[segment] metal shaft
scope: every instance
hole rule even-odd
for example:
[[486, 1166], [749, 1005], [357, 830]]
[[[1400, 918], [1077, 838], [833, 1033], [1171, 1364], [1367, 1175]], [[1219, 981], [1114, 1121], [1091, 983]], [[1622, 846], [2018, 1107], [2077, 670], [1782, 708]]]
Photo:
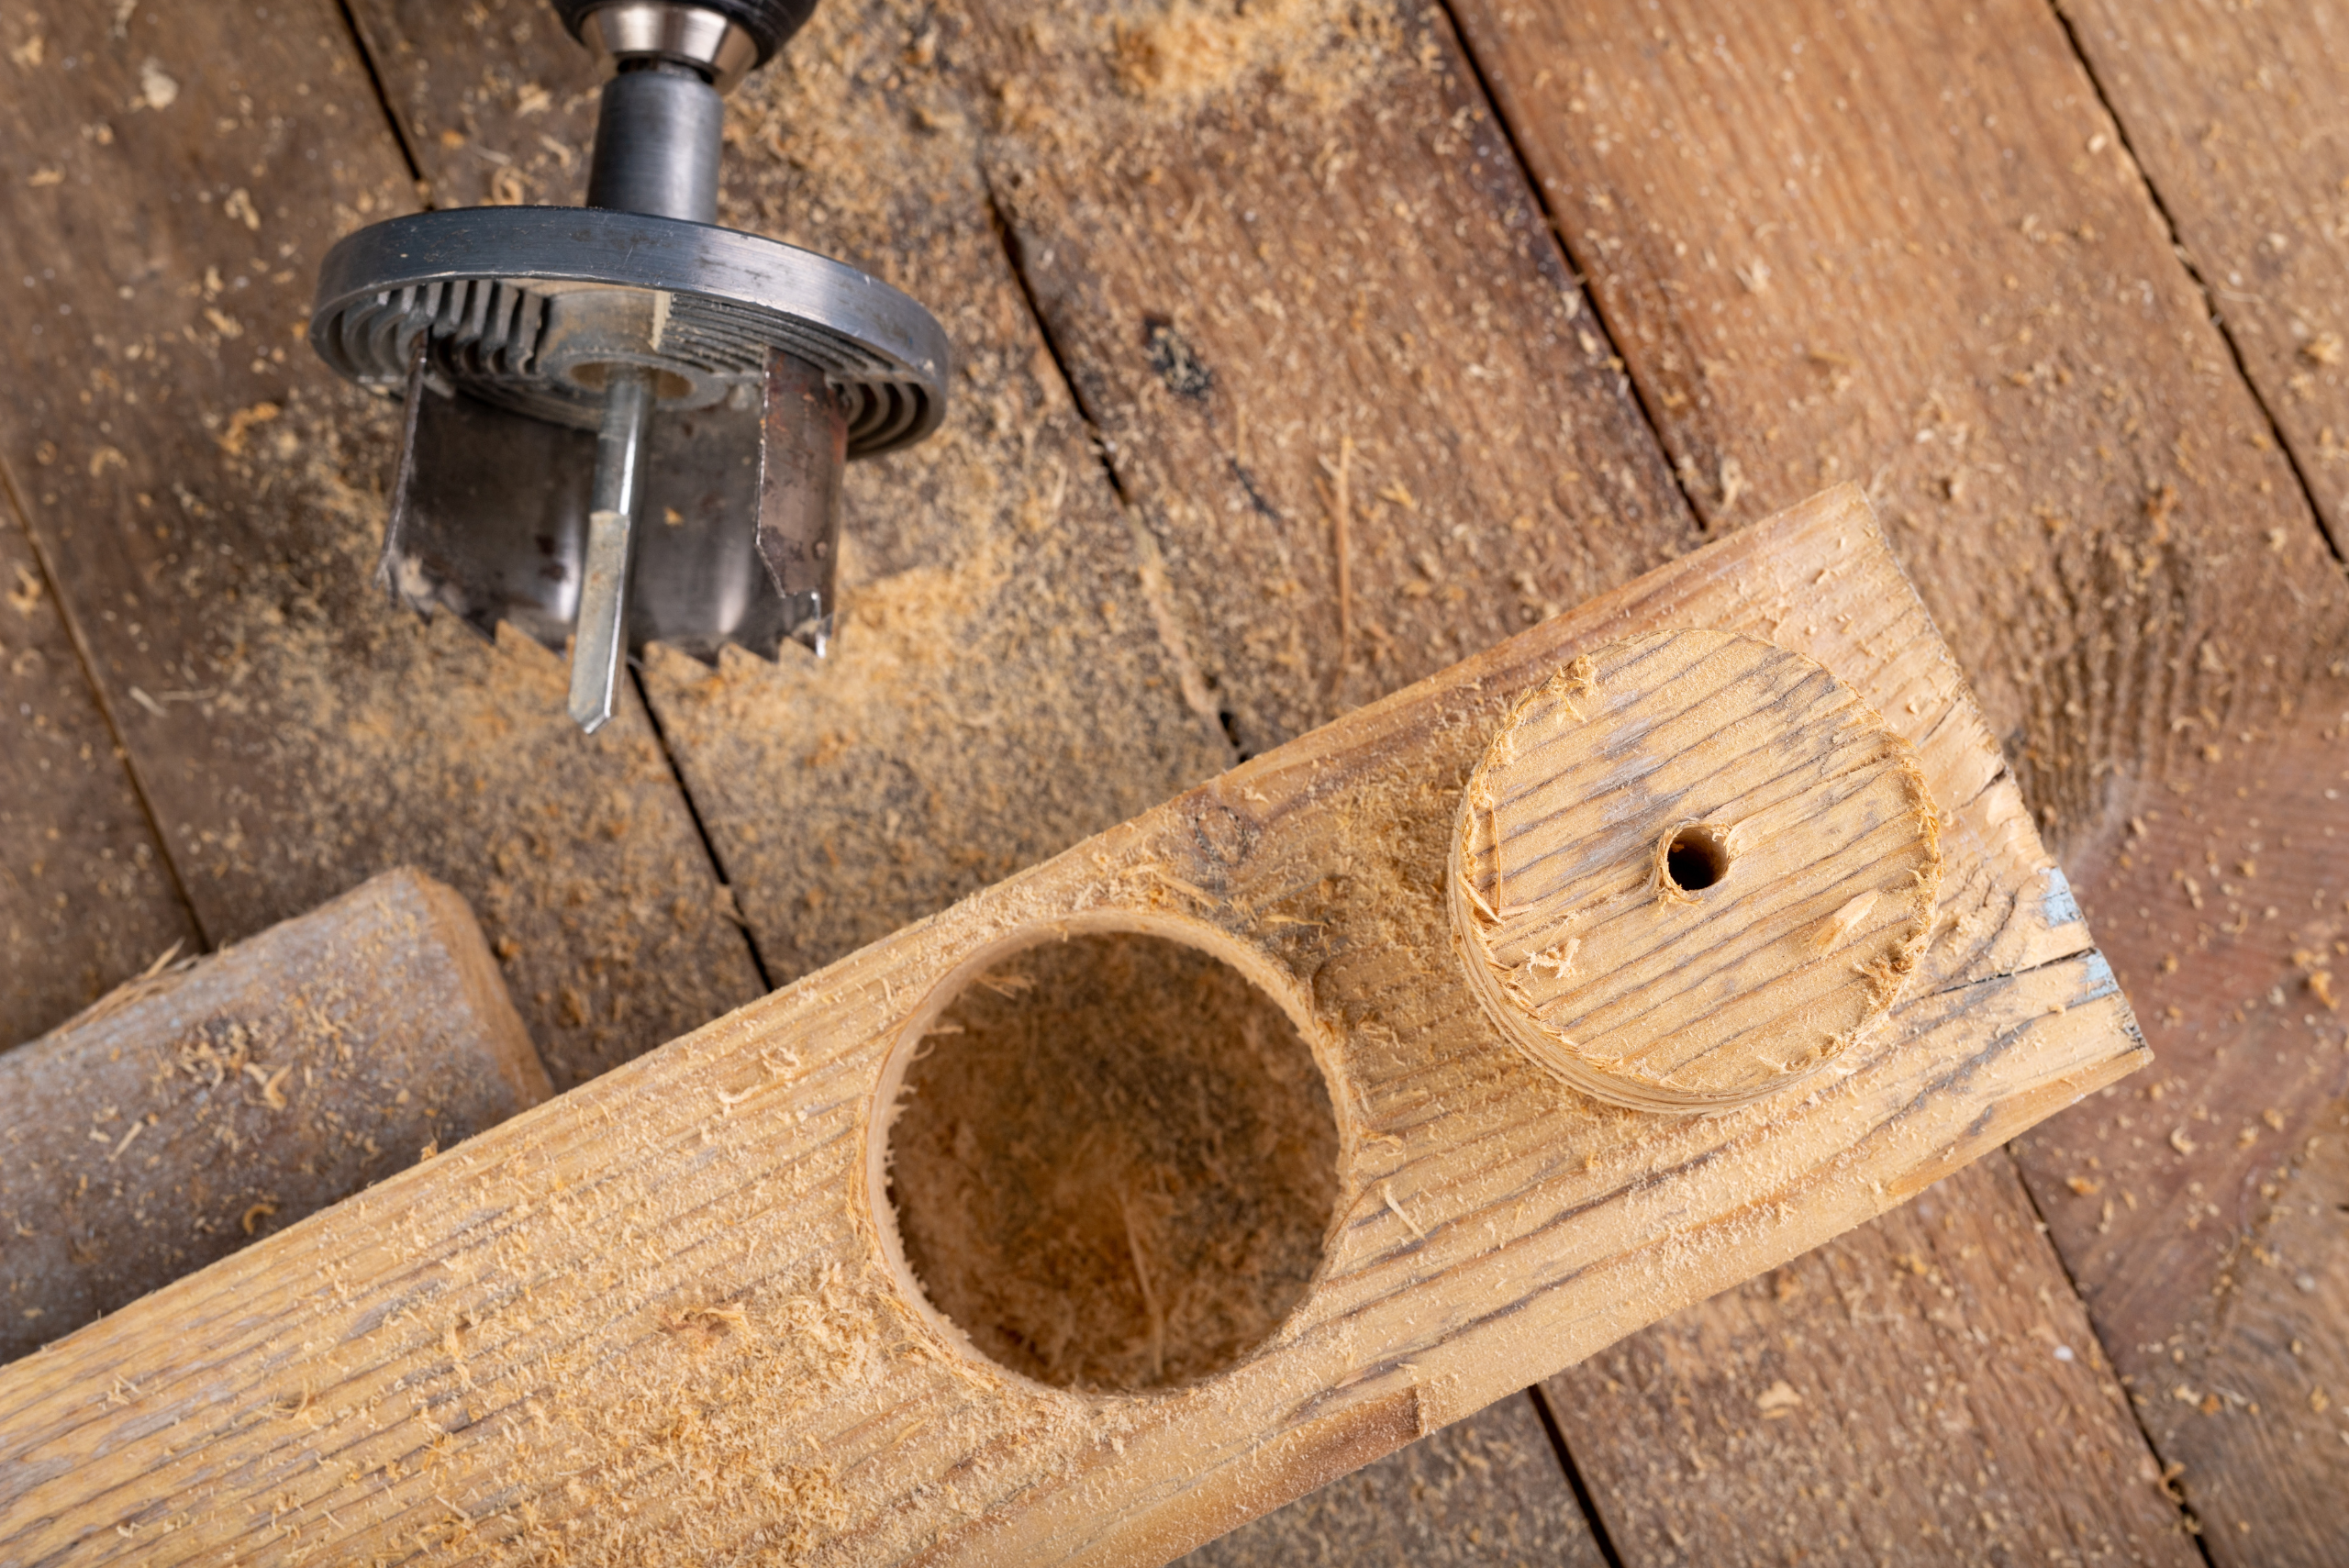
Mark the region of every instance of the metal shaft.
[[663, 62], [640, 65], [615, 75], [603, 88], [586, 205], [708, 224], [715, 222], [722, 149], [723, 101], [717, 89], [691, 67]]
[[639, 504], [643, 439], [653, 400], [651, 376], [641, 367], [616, 363], [610, 367], [597, 442], [584, 578], [573, 643], [568, 713], [590, 735], [609, 720], [616, 709], [618, 675], [627, 651], [628, 592], [634, 528]]

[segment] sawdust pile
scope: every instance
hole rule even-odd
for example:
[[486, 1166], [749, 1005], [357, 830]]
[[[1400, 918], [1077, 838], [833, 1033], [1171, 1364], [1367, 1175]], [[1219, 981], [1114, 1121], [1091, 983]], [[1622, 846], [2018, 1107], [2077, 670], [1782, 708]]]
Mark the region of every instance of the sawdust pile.
[[909, 1071], [907, 1106], [892, 1136], [893, 1189], [908, 1260], [937, 1305], [997, 1362], [1052, 1385], [1121, 1390], [1183, 1385], [1230, 1365], [1268, 1337], [1302, 1296], [1318, 1263], [1337, 1191], [1335, 1123], [1326, 1086], [1294, 1024], [1271, 998], [1214, 956], [1154, 937], [1119, 933], [1032, 948], [974, 984], [941, 1016], [929, 1053]]
[[1241, 6], [1180, 0], [1140, 17], [1111, 17], [1111, 66], [1119, 87], [1135, 97], [1186, 106], [1256, 84], [1302, 95], [1325, 110], [1371, 84], [1393, 66], [1404, 32], [1395, 6], [1382, 0], [1340, 8], [1312, 0], [1276, 0]]

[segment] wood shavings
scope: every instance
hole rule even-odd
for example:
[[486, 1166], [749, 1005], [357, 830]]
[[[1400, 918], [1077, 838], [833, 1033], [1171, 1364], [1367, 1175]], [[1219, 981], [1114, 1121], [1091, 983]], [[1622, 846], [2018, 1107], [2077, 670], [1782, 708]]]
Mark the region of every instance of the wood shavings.
[[1393, 1193], [1391, 1183], [1381, 1182], [1380, 1191], [1385, 1207], [1408, 1229], [1416, 1240], [1425, 1240], [1428, 1233], [1405, 1211]]
[[1820, 951], [1829, 951], [1841, 945], [1848, 934], [1857, 927], [1877, 902], [1879, 895], [1872, 890], [1855, 895], [1823, 922], [1815, 944]]

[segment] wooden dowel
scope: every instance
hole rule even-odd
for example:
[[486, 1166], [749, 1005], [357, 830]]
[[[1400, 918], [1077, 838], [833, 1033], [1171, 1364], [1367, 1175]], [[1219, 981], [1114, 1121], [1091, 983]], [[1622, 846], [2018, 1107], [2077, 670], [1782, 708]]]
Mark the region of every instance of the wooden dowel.
[[131, 982], [51, 1033], [0, 1056], [0, 1362], [9, 1361], [351, 1194], [547, 1097], [549, 1083], [470, 911], [453, 891], [411, 870], [386, 873], [316, 910], [212, 956]]

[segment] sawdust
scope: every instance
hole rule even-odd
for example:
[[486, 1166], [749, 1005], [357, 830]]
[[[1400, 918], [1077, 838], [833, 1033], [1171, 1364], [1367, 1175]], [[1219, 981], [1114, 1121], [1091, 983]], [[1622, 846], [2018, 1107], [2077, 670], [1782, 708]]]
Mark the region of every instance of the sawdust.
[[[706, 1030], [323, 1217], [270, 1260], [299, 1280], [299, 1307], [227, 1346], [204, 1380], [171, 1376], [181, 1350], [150, 1330], [106, 1343], [113, 1370], [150, 1392], [58, 1418], [105, 1424], [141, 1497], [189, 1497], [185, 1543], [250, 1541], [272, 1528], [347, 1553], [559, 1556], [572, 1564], [792, 1560], [810, 1518], [823, 1535], [804, 1555], [828, 1564], [981, 1552], [1026, 1529], [1052, 1548], [1124, 1506], [1136, 1524], [1236, 1512], [1336, 1452], [1365, 1458], [1508, 1390], [1508, 1378], [1603, 1339], [1887, 1195], [1860, 1175], [1895, 1182], [1976, 1127], [2007, 1061], [1959, 1032], [1887, 1048], [1813, 1095], [1709, 1118], [1652, 1118], [1563, 1094], [1483, 1030], [1446, 947], [1441, 874], [1462, 784], [1514, 691], [1539, 681], [1561, 650], [1539, 641], [1186, 797], [1148, 822]], [[945, 1068], [990, 1015], [1032, 1025], [1050, 991], [1039, 964], [1093, 944], [1048, 942], [959, 995], [963, 1032], [909, 1043], [897, 1031], [946, 959], [1091, 911], [1223, 926], [1270, 988], [1294, 976], [1296, 1027], [1328, 1067], [1347, 1153], [1320, 1311], [1205, 1385], [1131, 1398], [1045, 1388], [955, 1346], [886, 1263], [873, 1223], [886, 1189], [867, 1160], [878, 1077], [901, 1047], [931, 1046], [917, 1067]], [[1081, 1230], [1131, 1369], [1175, 1375], [1190, 1307], [1155, 1197], [1196, 1195], [1219, 1136], [1227, 1165], [1265, 1096], [1209, 1098], [1170, 1072], [1126, 1106], [1178, 1131], [1177, 1184], [1095, 1194]], [[974, 1137], [1124, 1135], [1134, 1118], [1088, 1116], [1119, 1081], [1015, 1026], [995, 1037], [1008, 1055], [958, 1098], [915, 1093], [967, 1118]], [[1165, 988], [1102, 1010], [1112, 1047], [1196, 1022]], [[280, 1278], [254, 1257], [251, 1274], [209, 1274], [176, 1304], [206, 1321]], [[319, 1451], [340, 1456], [284, 1501], [270, 1467]], [[1736, 596], [1698, 565], [1680, 607], [1725, 610]], [[1362, 1418], [1283, 1426], [1371, 1384]], [[184, 1477], [234, 1452], [255, 1462], [206, 1491]], [[1191, 1231], [1230, 1245], [1248, 1230], [1246, 1209]], [[2087, 1037], [2076, 1062], [2091, 1073], [2111, 1062], [2112, 1044]], [[1273, 1056], [1315, 1084], [1313, 1062], [1292, 1042]], [[1011, 1260], [1075, 1251], [1066, 1229]], [[833, 1518], [819, 1466], [834, 1471], [846, 1517]], [[1028, 1062], [1056, 1054], [1063, 1070], [1039, 1084]], [[1977, 1006], [2004, 986], [1954, 993]]]
[[[2154, 1485], [2154, 1467], [2128, 1415], [2116, 1405], [2086, 1316], [2008, 1171], [1986, 1161], [1932, 1188], [1905, 1208], [1607, 1350], [1542, 1385], [1594, 1494], [1628, 1500], [1607, 1519], [1623, 1559], [1687, 1562], [2183, 1561], [2173, 1512]], [[1885, 1347], [1865, 1359], [1853, 1355], [1854, 1342]], [[2066, 1482], [2051, 1498], [2048, 1477]]]
[[[423, 628], [371, 587], [396, 439], [397, 405], [340, 384], [301, 339], [316, 267], [329, 242], [368, 220], [409, 209], [415, 192], [346, 35], [224, 12], [168, 30], [151, 11], [131, 19], [135, 45], [106, 39], [100, 11], [51, 19], [51, 44], [90, 69], [44, 72], [0, 108], [57, 128], [115, 120], [109, 142], [70, 136], [78, 177], [59, 188], [60, 223], [5, 226], [10, 275], [36, 277], [39, 318], [71, 321], [72, 344], [29, 336], [11, 473], [70, 606], [204, 942], [218, 945], [300, 914], [388, 865], [417, 863], [464, 894], [507, 959], [513, 994], [561, 1083], [576, 1083], [758, 994], [761, 983], [655, 736], [633, 704], [613, 735], [584, 741], [567, 723], [554, 660], [534, 649], [492, 651], [448, 623]], [[150, 50], [177, 93], [169, 113], [120, 114]], [[166, 261], [77, 265], [51, 247], [60, 232], [83, 232], [99, 252]], [[188, 166], [195, 142], [233, 178]]]
[[[590, 740], [568, 724], [561, 659], [510, 631], [493, 648], [448, 617], [424, 626], [369, 588], [383, 525], [393, 408], [356, 392], [295, 390], [262, 426], [239, 414], [228, 425], [250, 452], [228, 464], [255, 559], [242, 570], [214, 551], [194, 552], [176, 586], [222, 604], [186, 652], [186, 688], [169, 714], [179, 733], [246, 735], [246, 765], [223, 778], [192, 818], [166, 819], [185, 879], [213, 928], [231, 936], [339, 889], [365, 869], [395, 861], [419, 863], [465, 895], [506, 965], [509, 986], [559, 1084], [576, 1083], [756, 994], [758, 982], [657, 740], [633, 704], [611, 729]], [[218, 529], [226, 511], [187, 487], [180, 502], [187, 528]]]
[[1060, 17], [1081, 17], [1078, 27], [1109, 30], [1111, 70], [1120, 89], [1156, 106], [1190, 111], [1207, 100], [1244, 92], [1294, 94], [1319, 115], [1337, 110], [1399, 68], [1404, 31], [1398, 8], [1389, 0], [1360, 0], [1336, 6], [1320, 0], [1263, 0], [1241, 6], [1204, 0], [1174, 0], [1163, 6], [1060, 7]]
[[1093, 1390], [1155, 1388], [1190, 1383], [1233, 1364], [1264, 1341], [1301, 1298], [1318, 1263], [1336, 1193], [1337, 1132], [1327, 1091], [1310, 1053], [1282, 1007], [1217, 958], [1157, 937], [1097, 934], [1030, 948], [977, 979], [944, 1011], [907, 1077], [906, 1106], [891, 1131], [892, 1193], [907, 1260], [935, 1305], [996, 1362], [1048, 1385]]
[[[2298, 1522], [2305, 1546], [2255, 1534], [2243, 1561], [2324, 1556], [2338, 1533], [2296, 1503], [2338, 1487], [2299, 1467], [2342, 1441], [2306, 1419], [2302, 1375], [2265, 1327], [2233, 1340], [2222, 1380], [2266, 1407], [2262, 1423], [2206, 1418], [2166, 1398], [2173, 1341], [2186, 1353], [2228, 1271], [2215, 1232], [2249, 1227], [2278, 1159], [2269, 1137], [2241, 1147], [2236, 1129], [2265, 1108], [2338, 1106], [2337, 1026], [2277, 962], [2283, 928], [2313, 926], [2312, 896], [2342, 886], [2338, 846], [2305, 845], [2307, 873], [2281, 891], [2232, 874], [2250, 839], [2339, 819], [2339, 747], [2324, 743], [2349, 671], [2349, 602], [2311, 515], [2339, 517], [2338, 369], [2294, 350], [2338, 325], [2332, 248], [2292, 222], [2247, 219], [2270, 193], [2332, 183], [2256, 177], [2262, 160], [2317, 155], [2288, 118], [2331, 100], [2249, 90], [2310, 12], [2157, 25], [2131, 6], [2079, 6], [2071, 31], [2032, 7], [1856, 11], [1827, 30], [1790, 26], [1771, 8], [1714, 5], [1687, 13], [1632, 65], [1622, 50], [1653, 19], [1630, 5], [1510, 11], [1477, 4], [1463, 14], [1611, 321], [1623, 356], [1692, 478], [1735, 456], [1753, 507], [1841, 476], [1865, 483], [1971, 681], [2172, 1081], [2161, 1108], [2132, 1088], [2084, 1102], [2022, 1155], [2041, 1207], [2162, 1452], [2188, 1462], [2187, 1488], [2237, 1486], [2262, 1529]], [[1620, 1485], [1681, 1533], [1642, 1527], [1627, 1551], [1736, 1556], [1793, 1507], [1780, 1551], [1841, 1547], [1810, 1508], [1820, 1487], [1772, 1463], [1766, 1485], [1744, 1489], [1704, 1450], [1703, 1506], [1679, 1504], [1698, 1468], [1665, 1464], [1671, 1396], [1650, 1387], [1653, 1422]], [[2154, 1497], [2153, 1485], [2104, 1488], [2048, 1473], [2009, 1509], [2053, 1550], [2149, 1556], [2176, 1551], [2176, 1507], [2067, 1540], [2087, 1499]], [[2025, 1443], [2064, 1424], [2041, 1415], [1978, 1426], [1994, 1479], [2016, 1487], [2043, 1462]], [[1887, 1327], [1844, 1333], [1838, 1352], [1890, 1387], [1913, 1362]], [[1767, 1339], [1725, 1312], [1690, 1320], [1706, 1361]], [[2000, 1359], [1968, 1351], [1952, 1368], [1977, 1389], [2034, 1390]], [[1786, 140], [1872, 150], [1788, 174]], [[2191, 274], [2145, 213], [2155, 195], [2196, 262]], [[1730, 269], [1765, 258], [1776, 286], [1747, 294]], [[2178, 1099], [2220, 1121], [2169, 1142]], [[2068, 1189], [2090, 1154], [2102, 1160], [2094, 1196]], [[1717, 527], [1742, 519], [1698, 486], [1693, 493]], [[2072, 48], [2087, 50], [2106, 97], [2086, 86]], [[2335, 395], [2296, 395], [2292, 378], [2321, 377]], [[1955, 1531], [1976, 1509], [1958, 1507], [1927, 1523]], [[2298, 450], [2299, 473], [2276, 448], [2271, 417]], [[1882, 1507], [1926, 1489], [1904, 1472]], [[1915, 1452], [1947, 1442], [1925, 1427]]]
[[973, 18], [964, 83], [971, 115], [994, 130], [978, 150], [1030, 293], [1104, 439], [1103, 452], [1167, 564], [1172, 616], [1239, 753], [1256, 754], [1648, 567], [1695, 538], [1662, 463], [1625, 459], [1649, 444], [1486, 106], [1440, 12], [1331, 0], [1284, 0], [1231, 7], [1078, 3]]

